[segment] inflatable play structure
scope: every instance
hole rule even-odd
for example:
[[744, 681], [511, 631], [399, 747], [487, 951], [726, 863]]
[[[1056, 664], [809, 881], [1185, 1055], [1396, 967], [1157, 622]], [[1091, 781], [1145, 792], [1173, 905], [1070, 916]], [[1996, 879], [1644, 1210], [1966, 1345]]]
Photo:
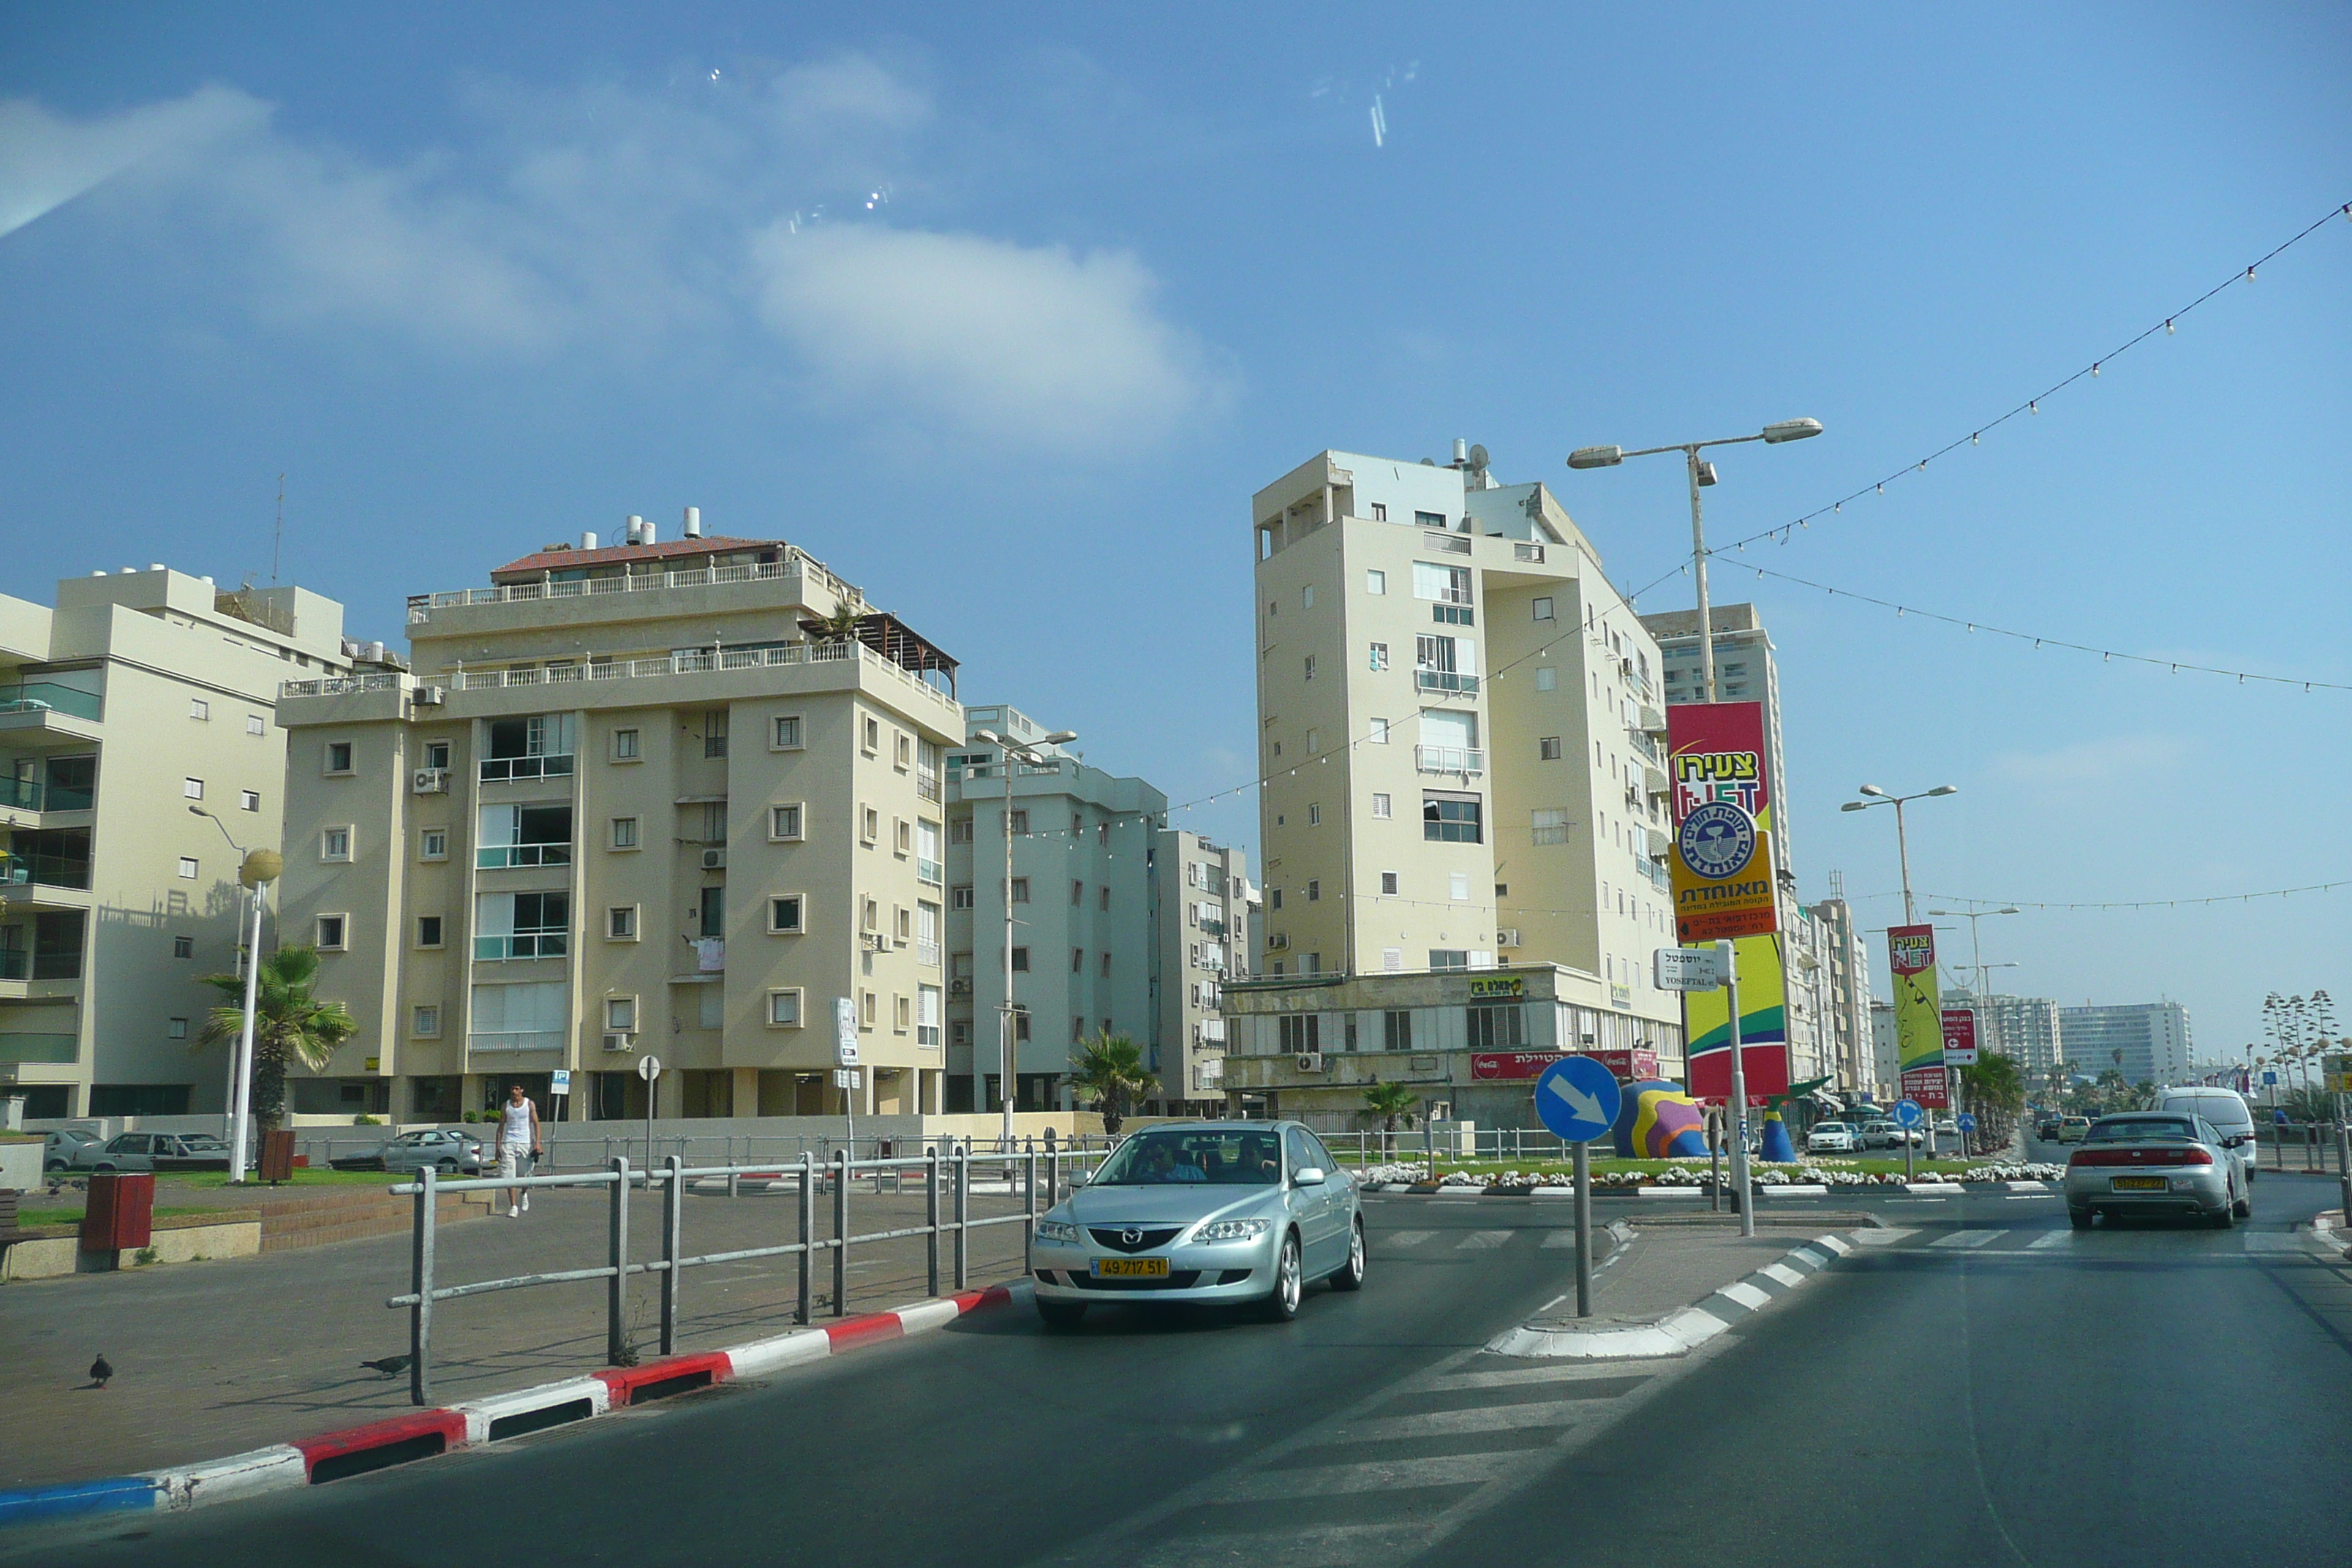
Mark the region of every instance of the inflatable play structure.
[[[1614, 1128], [1614, 1151], [1622, 1158], [1706, 1158], [1704, 1110], [1678, 1084], [1660, 1079], [1644, 1079], [1625, 1084], [1620, 1114]], [[1784, 1147], [1787, 1141], [1784, 1129], [1781, 1135]]]

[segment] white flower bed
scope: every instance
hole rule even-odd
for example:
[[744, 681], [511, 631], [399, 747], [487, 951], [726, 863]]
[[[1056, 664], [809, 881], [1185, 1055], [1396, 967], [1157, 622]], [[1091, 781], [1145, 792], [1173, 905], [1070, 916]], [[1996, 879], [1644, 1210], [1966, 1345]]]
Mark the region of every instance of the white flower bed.
[[[1785, 1163], [1750, 1163], [1751, 1181], [1757, 1184], [1794, 1184], [1852, 1187], [1906, 1184], [1900, 1172], [1871, 1173], [1853, 1169], [1853, 1162], [1832, 1160]], [[1493, 1173], [1450, 1172], [1439, 1178], [1440, 1186], [1456, 1188], [1571, 1186], [1573, 1174], [1562, 1165], [1531, 1171], [1507, 1170]], [[1909, 1179], [1914, 1183], [2003, 1183], [2012, 1181], [2053, 1181], [2063, 1178], [2064, 1166], [2043, 1163], [1975, 1165], [1958, 1176], [1925, 1171]], [[1595, 1172], [1592, 1178], [1595, 1187], [1702, 1186], [1709, 1178], [1708, 1165], [1673, 1163], [1659, 1171], [1619, 1170]], [[1418, 1163], [1393, 1163], [1365, 1167], [1359, 1176], [1367, 1184], [1422, 1183], [1427, 1179], [1427, 1166]]]

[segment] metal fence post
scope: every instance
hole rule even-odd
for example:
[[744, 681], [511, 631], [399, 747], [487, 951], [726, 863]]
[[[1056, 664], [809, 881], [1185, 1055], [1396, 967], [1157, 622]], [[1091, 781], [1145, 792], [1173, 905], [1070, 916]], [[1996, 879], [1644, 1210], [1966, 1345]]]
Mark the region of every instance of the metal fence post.
[[1024, 1199], [1026, 1216], [1024, 1231], [1024, 1276], [1028, 1276], [1032, 1271], [1032, 1250], [1035, 1224], [1039, 1213], [1038, 1197], [1038, 1155], [1033, 1139], [1026, 1152], [1025, 1190]]
[[608, 1262], [612, 1271], [607, 1290], [607, 1363], [616, 1366], [625, 1364], [629, 1352], [626, 1334], [626, 1302], [625, 1274], [628, 1248], [628, 1195], [630, 1167], [626, 1154], [613, 1155], [610, 1163], [614, 1177], [608, 1221]]
[[682, 1254], [681, 1237], [683, 1212], [682, 1161], [674, 1154], [667, 1158], [663, 1238], [664, 1274], [660, 1311], [661, 1354], [675, 1354], [679, 1290], [679, 1258]]
[[412, 1290], [417, 1299], [411, 1310], [411, 1403], [423, 1407], [431, 1404], [430, 1343], [435, 1270], [436, 1227], [437, 1219], [435, 1166], [425, 1165], [418, 1173], [419, 1190], [415, 1198], [412, 1246]]
[[938, 1147], [935, 1142], [927, 1145], [926, 1152], [927, 1295], [935, 1299], [940, 1295], [940, 1180], [941, 1168]]
[[955, 1153], [953, 1270], [955, 1289], [960, 1291], [969, 1288], [969, 1237], [971, 1150], [968, 1138]]
[[795, 1321], [804, 1326], [810, 1323], [812, 1315], [812, 1238], [814, 1231], [814, 1185], [815, 1168], [814, 1155], [803, 1144], [800, 1155], [798, 1239], [800, 1245], [798, 1290]]
[[848, 1236], [848, 1188], [851, 1176], [852, 1154], [848, 1149], [836, 1152], [834, 1213], [833, 1267], [833, 1315], [838, 1318], [845, 1314], [846, 1272], [846, 1239]]

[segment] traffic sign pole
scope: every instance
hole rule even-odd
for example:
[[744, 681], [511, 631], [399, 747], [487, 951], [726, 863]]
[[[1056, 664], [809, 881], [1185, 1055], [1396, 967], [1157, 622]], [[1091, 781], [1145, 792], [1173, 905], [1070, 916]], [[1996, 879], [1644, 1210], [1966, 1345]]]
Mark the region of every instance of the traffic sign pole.
[[1623, 1109], [1622, 1091], [1612, 1072], [1595, 1059], [1571, 1055], [1554, 1061], [1537, 1079], [1534, 1094], [1538, 1119], [1549, 1131], [1572, 1146], [1577, 1314], [1580, 1318], [1591, 1315], [1591, 1276], [1590, 1142], [1611, 1132]]
[[1591, 1315], [1591, 1201], [1589, 1144], [1580, 1141], [1572, 1145], [1572, 1166], [1573, 1170], [1577, 1314], [1580, 1319]]
[[1725, 939], [1716, 943], [1724, 966], [1730, 1064], [1731, 1125], [1734, 1131], [1730, 1154], [1732, 1187], [1737, 1196], [1743, 1238], [1755, 1236], [1752, 1193], [1746, 1140], [1748, 1111], [1734, 942]]

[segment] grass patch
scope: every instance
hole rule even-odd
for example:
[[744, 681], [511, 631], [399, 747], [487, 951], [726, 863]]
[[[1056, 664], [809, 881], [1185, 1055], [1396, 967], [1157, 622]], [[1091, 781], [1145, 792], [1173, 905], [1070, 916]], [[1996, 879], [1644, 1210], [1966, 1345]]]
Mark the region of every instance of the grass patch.
[[[28, 1227], [44, 1226], [69, 1226], [78, 1228], [85, 1216], [85, 1208], [36, 1208], [19, 1206], [18, 1224]], [[192, 1215], [218, 1215], [232, 1220], [242, 1217], [234, 1210], [226, 1211], [208, 1207], [179, 1206], [158, 1206], [152, 1212], [152, 1217], [158, 1219]]]
[[[296, 1169], [286, 1183], [267, 1184], [286, 1187], [313, 1187], [396, 1183], [414, 1179], [415, 1172], [349, 1171], [306, 1167]], [[207, 1172], [162, 1175], [159, 1180], [184, 1185], [191, 1189], [217, 1190], [230, 1186], [226, 1172]], [[260, 1187], [266, 1185], [249, 1175], [245, 1187]]]

